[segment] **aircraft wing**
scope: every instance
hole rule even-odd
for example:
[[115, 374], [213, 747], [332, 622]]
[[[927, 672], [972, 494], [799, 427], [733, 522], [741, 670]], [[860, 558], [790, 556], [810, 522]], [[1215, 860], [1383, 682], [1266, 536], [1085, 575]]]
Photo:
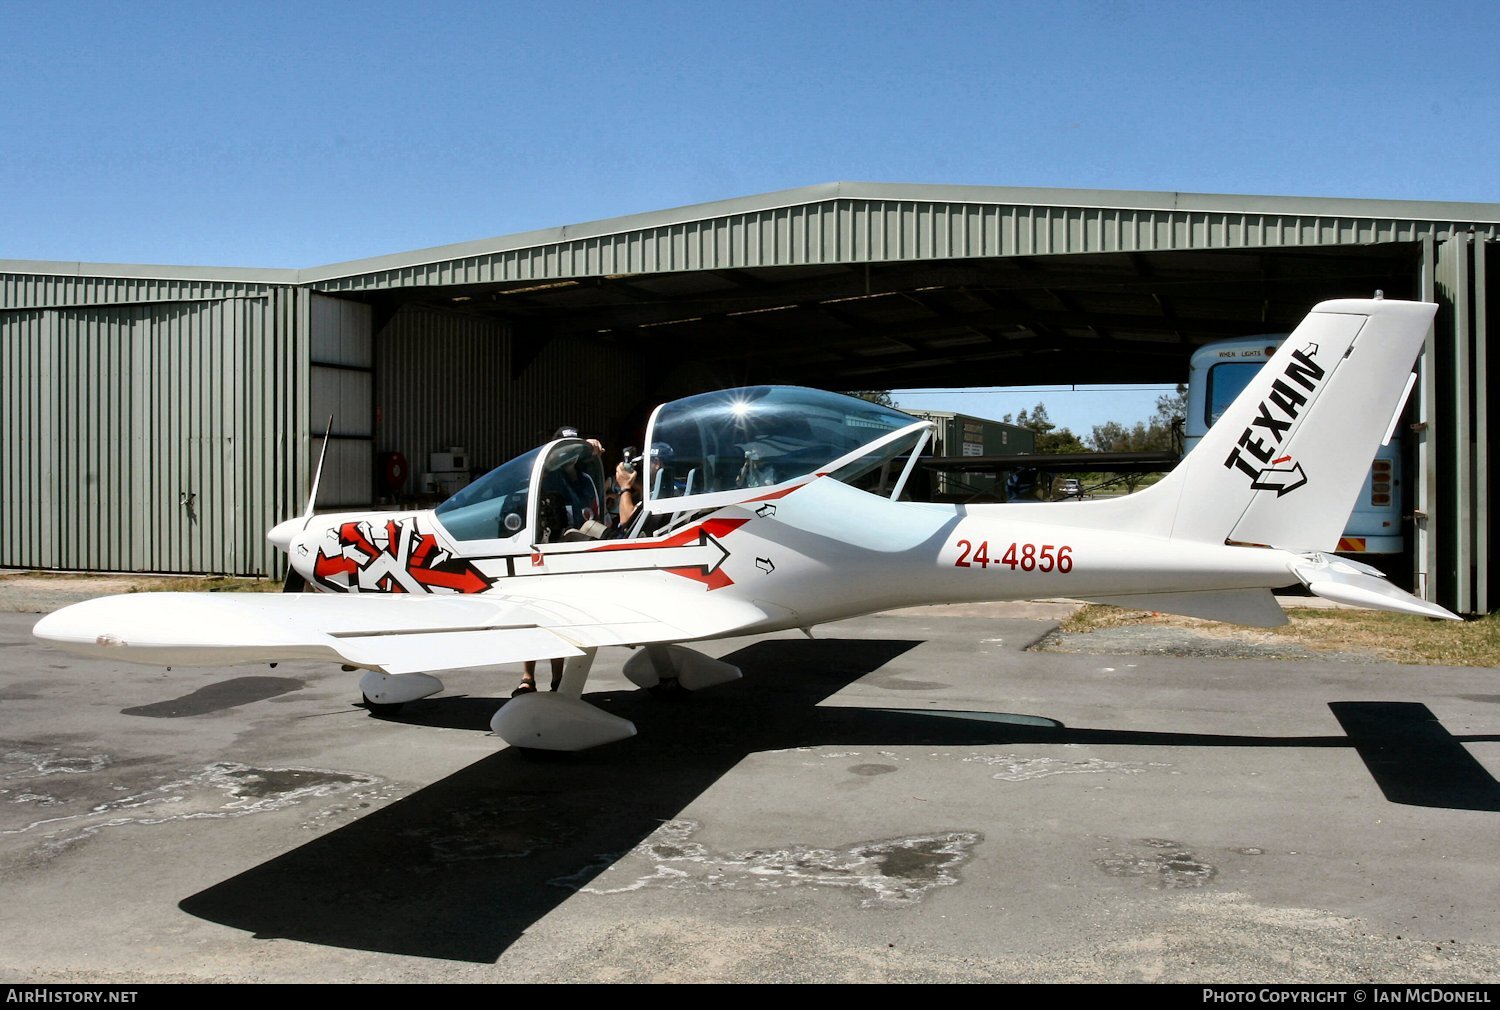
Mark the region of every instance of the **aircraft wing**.
[[629, 606], [611, 599], [613, 586], [606, 584], [589, 591], [577, 586], [566, 601], [510, 594], [438, 597], [397, 595], [140, 593], [100, 598], [68, 607], [40, 620], [33, 634], [77, 654], [167, 666], [202, 666], [309, 659], [334, 661], [391, 674], [432, 671], [579, 655], [589, 647], [682, 641], [724, 635], [765, 619], [765, 613], [744, 601], [718, 600], [694, 592], [690, 606], [670, 587], [644, 593], [633, 587]]

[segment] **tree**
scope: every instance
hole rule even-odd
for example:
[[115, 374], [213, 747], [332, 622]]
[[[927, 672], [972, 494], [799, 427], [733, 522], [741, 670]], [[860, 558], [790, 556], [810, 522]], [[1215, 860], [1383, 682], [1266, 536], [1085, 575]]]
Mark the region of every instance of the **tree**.
[[1174, 393], [1164, 394], [1157, 399], [1156, 410], [1153, 420], [1169, 425], [1172, 420], [1185, 418], [1187, 407], [1187, 388], [1185, 384], [1178, 384]]
[[1149, 420], [1137, 423], [1128, 428], [1119, 422], [1111, 421], [1094, 427], [1088, 441], [1091, 449], [1097, 452], [1116, 452], [1180, 450], [1180, 431], [1186, 408], [1186, 386], [1178, 386], [1175, 393], [1161, 395], [1156, 402], [1156, 410]]
[[1095, 425], [1088, 439], [1089, 448], [1097, 452], [1109, 452], [1126, 451], [1132, 432], [1118, 421], [1108, 421], [1101, 425]]
[[1173, 394], [1164, 394], [1157, 399], [1155, 413], [1151, 420], [1152, 425], [1160, 427], [1169, 434], [1164, 448], [1172, 448], [1181, 454], [1183, 450], [1183, 432], [1187, 411], [1187, 388], [1185, 384], [1178, 384]]
[[[1157, 399], [1155, 414], [1147, 421], [1139, 421], [1129, 428], [1115, 420], [1094, 426], [1088, 440], [1089, 446], [1094, 452], [1124, 452], [1181, 451], [1182, 423], [1186, 408], [1186, 386], [1179, 386], [1174, 394], [1165, 394]], [[1127, 490], [1133, 492], [1141, 482], [1143, 474], [1122, 474]]]
[[1000, 419], [1006, 423], [1012, 423], [1035, 432], [1034, 451], [1040, 453], [1074, 453], [1087, 451], [1085, 445], [1067, 427], [1059, 428], [1051, 421], [1044, 404], [1039, 402], [1029, 412], [1023, 408], [1012, 421], [1012, 415], [1006, 414]]
[[1135, 452], [1171, 449], [1171, 438], [1170, 429], [1160, 426], [1153, 420], [1151, 424], [1139, 421], [1129, 428], [1118, 422], [1111, 421], [1094, 427], [1089, 438], [1089, 447], [1095, 452]]

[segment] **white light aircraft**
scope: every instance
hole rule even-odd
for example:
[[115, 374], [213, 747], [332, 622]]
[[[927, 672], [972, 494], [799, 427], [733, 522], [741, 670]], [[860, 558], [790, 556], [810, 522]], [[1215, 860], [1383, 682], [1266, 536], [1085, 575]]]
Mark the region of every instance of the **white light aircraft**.
[[1326, 301], [1316, 307], [1181, 466], [1151, 488], [1114, 500], [957, 506], [899, 500], [931, 425], [869, 402], [801, 387], [755, 387], [696, 395], [657, 407], [646, 436], [657, 450], [637, 515], [613, 536], [598, 540], [571, 528], [598, 511], [604, 476], [587, 442], [559, 439], [509, 461], [430, 511], [313, 515], [282, 522], [268, 534], [315, 595], [131, 594], [82, 602], [41, 619], [34, 635], [81, 655], [173, 666], [322, 659], [365, 670], [360, 687], [370, 705], [398, 705], [442, 690], [434, 671], [566, 657], [560, 688], [506, 701], [491, 723], [497, 735], [514, 746], [573, 751], [633, 735], [633, 724], [589, 705], [581, 696], [596, 651], [603, 646], [643, 647], [624, 664], [631, 681], [648, 688], [670, 678], [691, 690], [738, 677], [739, 669], [678, 644], [796, 628], [909, 605], [1061, 596], [1261, 626], [1285, 623], [1271, 590], [1301, 583], [1314, 593], [1346, 604], [1452, 619], [1456, 615], [1390, 585], [1372, 567], [1331, 556], [1377, 445], [1399, 415], [1435, 305], [1379, 299]]

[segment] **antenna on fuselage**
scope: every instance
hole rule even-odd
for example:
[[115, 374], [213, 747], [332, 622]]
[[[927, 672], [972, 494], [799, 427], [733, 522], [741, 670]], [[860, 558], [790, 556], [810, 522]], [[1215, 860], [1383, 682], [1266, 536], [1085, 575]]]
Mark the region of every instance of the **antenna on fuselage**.
[[[303, 520], [302, 527], [305, 531], [313, 517], [319, 484], [333, 425], [333, 415], [330, 414], [325, 431], [323, 442], [311, 486], [306, 508], [302, 516]], [[301, 593], [306, 588], [306, 580], [294, 566], [289, 565], [283, 587], [283, 592], [294, 593]]]
[[304, 521], [304, 530], [309, 523], [314, 513], [317, 493], [328, 446], [330, 439], [334, 415], [330, 414], [325, 431], [325, 435], [311, 486], [306, 509], [303, 515]]

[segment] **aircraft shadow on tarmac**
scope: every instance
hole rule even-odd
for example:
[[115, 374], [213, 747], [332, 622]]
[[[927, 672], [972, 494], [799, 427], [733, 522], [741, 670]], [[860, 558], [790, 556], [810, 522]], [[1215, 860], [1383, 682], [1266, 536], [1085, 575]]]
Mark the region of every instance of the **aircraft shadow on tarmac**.
[[[1422, 704], [1336, 702], [1331, 705], [1347, 736], [1278, 737], [1072, 729], [1046, 718], [978, 712], [822, 707], [818, 703], [921, 643], [913, 641], [851, 640], [757, 642], [725, 658], [745, 670], [747, 679], [706, 692], [680, 705], [664, 704], [639, 691], [589, 694], [590, 702], [638, 723], [639, 737], [579, 754], [537, 755], [506, 748], [352, 823], [179, 902], [188, 914], [256, 934], [346, 948], [492, 964], [524, 931], [681, 811], [750, 753], [805, 746], [1063, 744], [1205, 747], [1354, 747], [1392, 803], [1500, 811], [1500, 787], [1461, 745], [1500, 736], [1453, 738]], [[480, 730], [486, 728], [495, 700], [457, 697], [409, 705], [402, 721]]]

